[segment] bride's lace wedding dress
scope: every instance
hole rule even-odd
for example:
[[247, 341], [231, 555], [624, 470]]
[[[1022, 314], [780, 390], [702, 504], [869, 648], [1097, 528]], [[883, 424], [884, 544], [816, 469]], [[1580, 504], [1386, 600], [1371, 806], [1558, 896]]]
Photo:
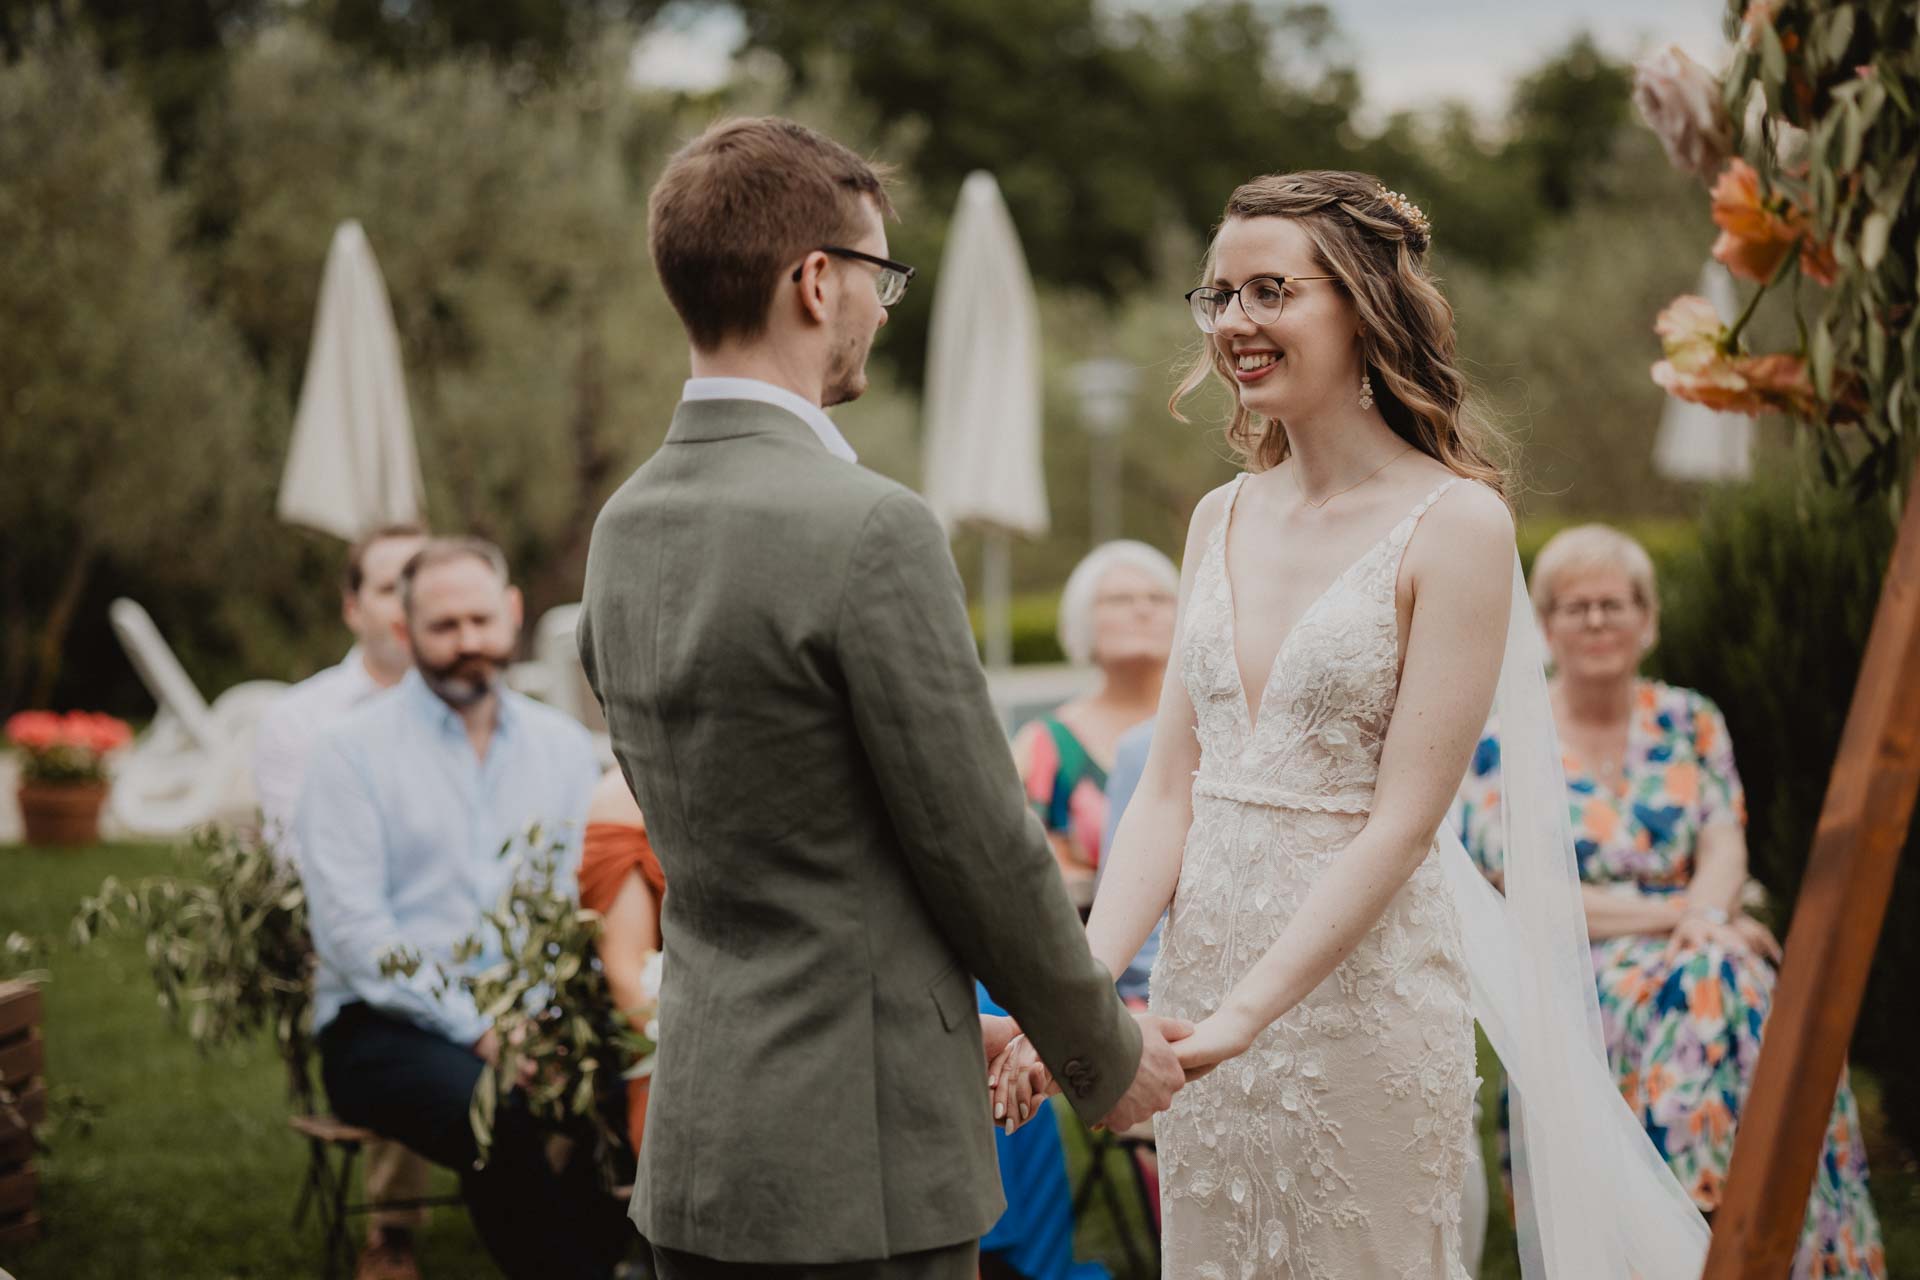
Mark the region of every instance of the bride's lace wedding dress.
[[[1164, 1274], [1176, 1280], [1401, 1280], [1466, 1280], [1458, 1256], [1459, 1212], [1475, 1085], [1475, 1041], [1459, 914], [1432, 852], [1353, 952], [1311, 995], [1257, 1037], [1249, 1051], [1183, 1090], [1157, 1126], [1163, 1188]], [[1224, 544], [1243, 476], [1234, 482], [1196, 575], [1181, 647], [1180, 673], [1195, 709], [1202, 760], [1193, 785], [1193, 819], [1152, 988], [1153, 1011], [1197, 1022], [1217, 1009], [1233, 984], [1273, 945], [1318, 877], [1365, 824], [1397, 689], [1400, 658], [1394, 587], [1403, 555], [1420, 517], [1455, 481], [1443, 483], [1337, 578], [1286, 635], [1256, 703], [1242, 686]]]

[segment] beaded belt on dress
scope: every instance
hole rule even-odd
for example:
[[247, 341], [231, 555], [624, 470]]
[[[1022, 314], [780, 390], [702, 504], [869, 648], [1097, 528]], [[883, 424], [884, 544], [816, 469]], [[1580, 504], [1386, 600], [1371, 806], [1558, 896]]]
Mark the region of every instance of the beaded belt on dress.
[[1310, 795], [1281, 788], [1209, 777], [1196, 773], [1192, 794], [1272, 808], [1341, 814], [1362, 814], [1370, 812], [1372, 800], [1371, 792], [1349, 792], [1333, 795]]

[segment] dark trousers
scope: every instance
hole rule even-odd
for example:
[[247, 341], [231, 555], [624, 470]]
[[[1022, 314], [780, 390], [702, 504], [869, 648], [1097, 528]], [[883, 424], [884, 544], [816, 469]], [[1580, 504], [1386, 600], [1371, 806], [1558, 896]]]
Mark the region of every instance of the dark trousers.
[[469, 1123], [469, 1105], [483, 1064], [470, 1050], [405, 1021], [357, 1004], [347, 1006], [318, 1036], [324, 1084], [333, 1109], [341, 1119], [398, 1140], [422, 1156], [459, 1174], [462, 1194], [477, 1233], [498, 1265], [512, 1280], [606, 1280], [634, 1237], [622, 1205], [599, 1184], [587, 1143], [576, 1143], [570, 1163], [556, 1172], [546, 1153], [550, 1132], [537, 1125], [516, 1096], [496, 1110], [493, 1140], [485, 1168], [474, 1169], [478, 1149]]
[[724, 1262], [681, 1251], [652, 1246], [657, 1280], [978, 1280], [978, 1243], [971, 1241], [958, 1245], [908, 1254], [888, 1259], [834, 1264], [769, 1264]]

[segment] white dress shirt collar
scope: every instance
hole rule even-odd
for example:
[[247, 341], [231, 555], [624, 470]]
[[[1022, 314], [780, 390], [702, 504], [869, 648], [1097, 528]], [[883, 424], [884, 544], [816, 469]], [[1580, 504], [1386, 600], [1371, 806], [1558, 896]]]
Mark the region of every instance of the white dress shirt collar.
[[781, 408], [801, 418], [831, 454], [847, 462], [857, 462], [857, 455], [833, 422], [821, 408], [788, 389], [757, 379], [737, 377], [694, 377], [684, 384], [682, 401], [734, 399], [757, 401]]

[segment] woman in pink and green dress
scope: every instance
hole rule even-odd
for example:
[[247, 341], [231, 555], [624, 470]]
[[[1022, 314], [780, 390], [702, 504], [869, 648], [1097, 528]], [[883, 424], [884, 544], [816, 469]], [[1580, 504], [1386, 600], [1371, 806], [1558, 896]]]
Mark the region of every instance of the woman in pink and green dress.
[[[1639, 544], [1610, 527], [1591, 525], [1565, 531], [1542, 548], [1533, 570], [1532, 593], [1555, 669], [1550, 686], [1561, 742], [1605, 1041], [1619, 1087], [1674, 1173], [1705, 1213], [1718, 1208], [1740, 1110], [1758, 1054], [1781, 951], [1770, 932], [1740, 909], [1747, 872], [1744, 799], [1722, 713], [1703, 694], [1639, 677], [1638, 666], [1655, 638], [1657, 604], [1651, 562]], [[1843, 1075], [1792, 1272], [1793, 1277], [1884, 1277], [1885, 1265], [1854, 1097]], [[1454, 813], [1463, 842], [1492, 881], [1502, 877], [1498, 724], [1479, 744]]]

